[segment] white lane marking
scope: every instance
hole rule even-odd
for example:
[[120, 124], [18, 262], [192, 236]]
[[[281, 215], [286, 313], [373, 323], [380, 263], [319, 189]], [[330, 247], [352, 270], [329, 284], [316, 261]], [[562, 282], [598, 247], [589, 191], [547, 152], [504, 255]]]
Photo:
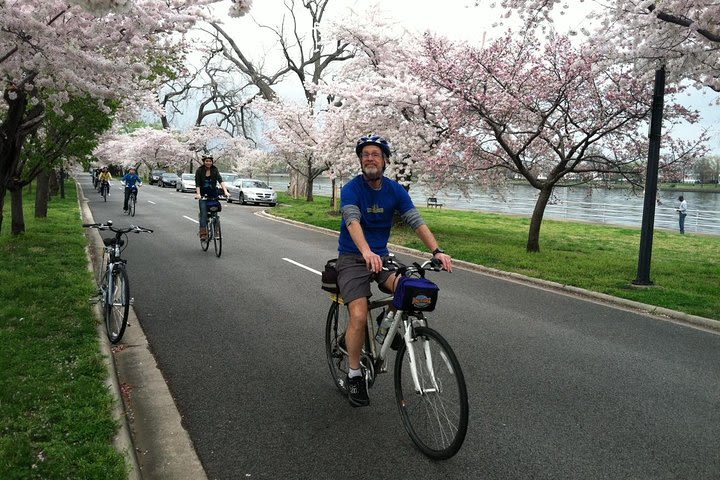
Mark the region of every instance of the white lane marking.
[[195, 223], [198, 223], [199, 225], [199, 221], [190, 217], [183, 215], [183, 218], [187, 219]]
[[288, 258], [283, 258], [281, 259], [290, 263], [305, 269], [316, 274], [321, 275], [321, 272], [304, 265]]
[[153, 205], [157, 203], [149, 200], [148, 199], [148, 203], [153, 204]]

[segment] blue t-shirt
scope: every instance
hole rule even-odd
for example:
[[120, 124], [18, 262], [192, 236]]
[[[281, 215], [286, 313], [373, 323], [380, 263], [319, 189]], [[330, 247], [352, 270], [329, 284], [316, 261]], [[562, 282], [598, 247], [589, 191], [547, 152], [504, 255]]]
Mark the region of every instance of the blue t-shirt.
[[132, 174], [128, 173], [127, 174], [123, 176], [122, 180], [125, 184], [126, 188], [134, 188], [136, 183], [141, 183], [140, 177], [136, 174]]
[[[396, 211], [402, 215], [415, 207], [407, 191], [397, 182], [384, 176], [380, 190], [374, 190], [367, 184], [362, 175], [358, 175], [343, 187], [341, 193], [341, 209], [348, 205], [354, 205], [358, 207], [361, 215], [361, 226], [366, 240], [372, 251], [377, 254], [383, 256], [388, 254], [387, 246]], [[338, 250], [340, 254], [360, 254], [359, 250], [352, 239], [343, 220], [341, 225]]]

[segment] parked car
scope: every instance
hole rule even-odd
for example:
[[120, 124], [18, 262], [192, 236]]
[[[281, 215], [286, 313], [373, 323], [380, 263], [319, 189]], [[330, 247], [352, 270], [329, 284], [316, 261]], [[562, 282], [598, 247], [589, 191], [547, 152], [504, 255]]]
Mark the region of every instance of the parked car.
[[150, 185], [157, 184], [159, 183], [160, 177], [166, 171], [162, 170], [152, 170], [150, 176], [149, 181]]
[[166, 172], [161, 175], [157, 185], [164, 188], [164, 187], [169, 186], [175, 187], [180, 180], [180, 178], [177, 174], [173, 173]]
[[[220, 172], [220, 174], [229, 192], [229, 188], [232, 184], [239, 176], [240, 175], [232, 173], [224, 172]], [[221, 196], [222, 198], [223, 193], [222, 189], [218, 183], [218, 192]], [[230, 203], [230, 199], [225, 199], [228, 200]]]
[[227, 185], [230, 196], [227, 202], [237, 201], [242, 204], [251, 203], [264, 203], [274, 207], [277, 203], [277, 193], [264, 181], [256, 179], [238, 178], [232, 184]]
[[176, 186], [176, 191], [187, 192], [195, 192], [196, 187], [194, 174], [188, 173], [183, 173], [180, 177], [179, 181], [177, 181]]

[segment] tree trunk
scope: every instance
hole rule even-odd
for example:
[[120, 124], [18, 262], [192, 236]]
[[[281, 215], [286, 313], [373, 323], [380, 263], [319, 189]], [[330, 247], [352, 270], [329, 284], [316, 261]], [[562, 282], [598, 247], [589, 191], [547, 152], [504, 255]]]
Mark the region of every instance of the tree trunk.
[[313, 192], [313, 187], [314, 179], [308, 177], [308, 181], [306, 183], [306, 201], [308, 202], [312, 202], [314, 201]]
[[[48, 189], [49, 197], [57, 196], [59, 192], [60, 184], [58, 180], [59, 176], [57, 172], [53, 169], [47, 170], [48, 178]], [[39, 189], [39, 183], [38, 186]]]
[[337, 212], [339, 209], [339, 197], [337, 189], [337, 179], [332, 177], [331, 184], [331, 192], [330, 207], [332, 212]]
[[18, 235], [25, 232], [23, 209], [23, 192], [21, 187], [15, 187], [10, 190], [11, 196], [11, 235]]
[[312, 163], [309, 159], [307, 163], [306, 181], [305, 185], [306, 189], [306, 202], [314, 202], [313, 193], [313, 186], [314, 178], [312, 170]]
[[541, 189], [532, 214], [528, 237], [527, 245], [526, 248], [527, 252], [539, 252], [540, 250], [539, 244], [540, 230], [545, 209], [551, 196], [553, 189], [553, 185], [545, 186]]
[[46, 218], [47, 216], [50, 187], [50, 176], [47, 170], [43, 169], [36, 178], [37, 184], [35, 199], [35, 218]]
[[[32, 91], [28, 92], [25, 88], [17, 88], [11, 85], [3, 90], [3, 99], [7, 105], [7, 109], [3, 113], [0, 125], [0, 230], [2, 226], [2, 209], [7, 191], [11, 191], [12, 227], [12, 233], [15, 233], [15, 223], [16, 219], [15, 210], [18, 204], [20, 211], [19, 216], [20, 232], [24, 231], [24, 223], [22, 215], [22, 191], [20, 187], [14, 185], [16, 181], [13, 177], [16, 171], [21, 152], [26, 136], [31, 134], [39, 128], [44, 117], [44, 108], [41, 102], [28, 109], [28, 95], [35, 94], [34, 85]], [[25, 87], [32, 84], [35, 73], [30, 73], [26, 78], [27, 82]], [[18, 203], [13, 200], [16, 195], [20, 196]], [[20, 193], [14, 192], [15, 187]]]
[[59, 174], [60, 184], [60, 197], [61, 199], [65, 199], [65, 183], [66, 175], [67, 175], [64, 169], [64, 168], [61, 167]]
[[289, 189], [289, 193], [291, 197], [296, 199], [301, 198], [306, 195], [307, 189], [307, 179], [303, 176], [299, 174], [295, 170], [291, 170], [289, 182], [290, 182]]

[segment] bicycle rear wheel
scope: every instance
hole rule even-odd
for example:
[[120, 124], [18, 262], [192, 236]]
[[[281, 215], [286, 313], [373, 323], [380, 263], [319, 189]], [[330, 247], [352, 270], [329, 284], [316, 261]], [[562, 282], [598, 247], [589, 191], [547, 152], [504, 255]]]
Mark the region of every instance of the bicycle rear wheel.
[[213, 238], [215, 253], [218, 258], [221, 256], [222, 250], [222, 244], [221, 227], [220, 218], [216, 217], [214, 221], [214, 227]]
[[331, 375], [336, 386], [344, 396], [348, 394], [346, 380], [348, 372], [348, 357], [344, 339], [349, 319], [349, 315], [346, 308], [341, 308], [340, 304], [336, 302], [332, 302], [327, 316], [325, 336], [326, 355]]
[[[427, 456], [434, 459], [447, 459], [456, 454], [464, 442], [468, 424], [468, 403], [466, 386], [460, 365], [448, 342], [435, 330], [425, 327], [417, 327], [413, 330], [417, 338], [412, 344], [414, 352], [414, 359], [404, 343], [398, 351], [394, 371], [396, 398], [403, 425], [414, 443]], [[416, 364], [420, 390], [416, 389], [411, 372], [411, 362]]]
[[114, 344], [120, 341], [126, 328], [128, 319], [130, 302], [128, 277], [124, 268], [120, 267], [115, 267], [112, 272], [112, 286], [110, 292], [108, 292], [108, 302], [105, 306], [105, 312], [106, 330], [109, 341]]

